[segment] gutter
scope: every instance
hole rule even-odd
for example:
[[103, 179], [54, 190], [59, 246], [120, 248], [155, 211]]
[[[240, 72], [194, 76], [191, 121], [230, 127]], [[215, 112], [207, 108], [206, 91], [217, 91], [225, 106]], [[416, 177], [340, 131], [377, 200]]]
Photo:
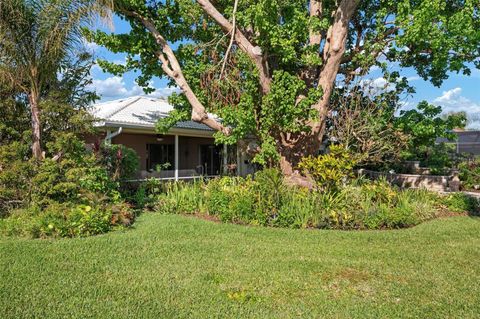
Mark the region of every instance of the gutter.
[[120, 135], [123, 129], [123, 127], [119, 127], [118, 130], [112, 133], [111, 131], [107, 131], [107, 134], [105, 138], [105, 143], [107, 144], [111, 144], [112, 139], [117, 136]]

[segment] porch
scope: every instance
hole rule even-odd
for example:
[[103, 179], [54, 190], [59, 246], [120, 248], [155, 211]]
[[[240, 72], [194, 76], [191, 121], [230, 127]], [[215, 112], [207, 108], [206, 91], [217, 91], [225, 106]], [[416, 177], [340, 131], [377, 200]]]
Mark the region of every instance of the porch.
[[238, 157], [236, 146], [215, 145], [213, 137], [188, 136], [177, 134], [172, 134], [164, 135], [127, 132], [119, 134], [111, 139], [111, 143], [116, 144], [122, 144], [130, 148], [134, 149], [139, 157], [139, 170], [134, 178], [136, 180], [142, 180], [150, 178], [158, 178], [164, 180], [186, 180], [204, 177], [213, 177], [223, 175], [234, 175], [239, 174], [237, 164], [240, 160]]

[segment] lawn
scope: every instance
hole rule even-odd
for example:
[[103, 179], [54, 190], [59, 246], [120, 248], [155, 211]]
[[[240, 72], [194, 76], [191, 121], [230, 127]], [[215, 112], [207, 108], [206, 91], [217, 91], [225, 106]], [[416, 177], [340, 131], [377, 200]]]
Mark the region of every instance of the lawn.
[[460, 217], [434, 220], [410, 229], [394, 231], [370, 231], [358, 232], [278, 229], [221, 224], [189, 217], [143, 214], [132, 229], [89, 238], [49, 240], [0, 239], [0, 318], [141, 318], [256, 317], [260, 318], [317, 317], [359, 318], [366, 317], [451, 317], [472, 318], [480, 315], [480, 218]]

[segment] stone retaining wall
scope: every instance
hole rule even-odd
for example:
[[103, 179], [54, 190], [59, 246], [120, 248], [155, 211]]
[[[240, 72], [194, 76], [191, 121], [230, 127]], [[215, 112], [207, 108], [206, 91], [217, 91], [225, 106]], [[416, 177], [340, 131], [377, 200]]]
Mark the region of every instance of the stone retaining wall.
[[453, 170], [452, 175], [448, 176], [424, 175], [404, 174], [400, 174], [379, 172], [362, 169], [358, 170], [358, 175], [363, 175], [371, 179], [377, 179], [384, 176], [389, 182], [400, 187], [407, 188], [424, 188], [433, 191], [442, 192], [459, 191], [460, 181], [458, 177], [458, 172], [454, 171]]

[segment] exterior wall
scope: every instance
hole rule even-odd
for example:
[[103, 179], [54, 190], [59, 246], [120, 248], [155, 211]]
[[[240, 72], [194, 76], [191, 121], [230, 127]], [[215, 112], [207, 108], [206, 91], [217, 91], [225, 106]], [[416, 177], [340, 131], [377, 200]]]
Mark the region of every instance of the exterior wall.
[[[147, 170], [147, 161], [148, 159], [147, 144], [174, 144], [174, 135], [164, 135], [161, 141], [157, 141], [157, 136], [152, 134], [143, 134], [123, 133], [111, 139], [113, 144], [122, 144], [135, 150], [140, 159], [140, 170], [145, 171]], [[214, 143], [214, 139], [212, 138], [195, 137], [179, 136], [179, 170], [194, 169], [199, 165], [201, 165], [199, 153], [200, 145], [210, 145]]]

